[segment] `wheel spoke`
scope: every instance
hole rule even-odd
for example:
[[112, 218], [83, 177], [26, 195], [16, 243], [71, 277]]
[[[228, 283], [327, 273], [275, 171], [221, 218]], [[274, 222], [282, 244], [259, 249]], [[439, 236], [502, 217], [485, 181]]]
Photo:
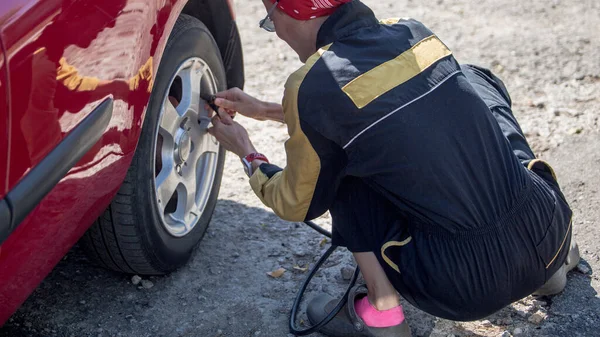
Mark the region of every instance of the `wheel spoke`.
[[216, 171], [217, 154], [211, 154], [210, 156], [200, 159], [198, 163], [197, 173], [198, 177], [197, 190], [197, 197], [199, 201], [198, 208], [203, 211], [205, 206], [208, 200], [207, 198], [202, 198], [201, 196], [209, 196], [213, 185]]
[[218, 142], [216, 140], [213, 136], [207, 133], [201, 138], [201, 140], [199, 146], [199, 156], [203, 155], [205, 153], [211, 153], [215, 154], [218, 152], [219, 148]]
[[156, 178], [156, 186], [157, 194], [159, 205], [163, 211], [171, 198], [175, 192], [177, 188], [180, 183], [180, 177], [175, 171], [172, 165], [169, 167], [164, 167]]
[[164, 136], [168, 135], [172, 138], [180, 124], [181, 124], [182, 120], [181, 116], [171, 102], [170, 102], [168, 98], [165, 101], [161, 115], [160, 125], [161, 133]]
[[196, 113], [198, 113], [200, 106], [200, 93], [201, 81], [203, 74], [203, 67], [197, 62], [192, 62], [189, 67], [181, 71], [180, 75], [182, 82], [182, 96], [181, 101], [177, 109], [180, 115], [184, 115], [191, 110]]
[[181, 189], [182, 194], [185, 194], [185, 203], [183, 204], [184, 208], [184, 214], [183, 218], [185, 227], [189, 230], [191, 221], [190, 220], [199, 216], [196, 205], [196, 180], [192, 183], [183, 185], [182, 191]]
[[210, 152], [214, 153], [218, 152], [219, 147], [218, 143], [214, 137], [208, 133], [206, 127], [202, 124], [198, 125], [194, 125], [189, 129], [190, 136], [194, 145], [194, 150], [195, 154], [192, 155], [198, 158], [205, 152]]

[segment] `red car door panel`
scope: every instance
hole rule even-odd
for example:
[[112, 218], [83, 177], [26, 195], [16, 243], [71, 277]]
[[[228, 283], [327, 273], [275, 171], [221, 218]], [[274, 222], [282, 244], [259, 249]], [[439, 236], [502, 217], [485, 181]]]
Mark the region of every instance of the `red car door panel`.
[[[6, 46], [6, 60], [11, 88], [9, 166], [6, 190], [13, 217], [10, 236], [4, 241], [0, 238], [0, 323], [6, 320], [103, 211], [116, 193], [128, 169], [137, 144], [154, 74], [169, 32], [185, 2], [177, 0], [0, 0], [0, 37]], [[47, 188], [48, 192], [36, 191], [36, 186]]]
[[[107, 39], [98, 38], [101, 33], [104, 37], [113, 29], [118, 15], [126, 5], [124, 0], [116, 0], [99, 2], [86, 0], [47, 1], [38, 0], [23, 8], [2, 28], [2, 37], [6, 44], [11, 90], [11, 102], [15, 102], [11, 109], [11, 163], [9, 173], [9, 190], [13, 187], [62, 140], [65, 135], [91, 112], [101, 99], [111, 94], [117, 97], [127, 97], [129, 89], [126, 79], [118, 80], [119, 75], [125, 76], [124, 62], [118, 69], [109, 69], [114, 57], [106, 47], [112, 47]], [[114, 74], [120, 70], [123, 74]], [[102, 4], [97, 6], [92, 3]]]
[[9, 104], [8, 97], [9, 93], [8, 88], [8, 82], [7, 69], [5, 63], [4, 50], [1, 38], [0, 41], [0, 200], [2, 200], [7, 191], [8, 156], [8, 128], [9, 122], [8, 117]]
[[1, 38], [0, 41], [0, 228], [7, 225], [11, 220], [11, 214], [7, 203], [3, 199], [7, 191], [6, 185], [8, 168], [8, 127], [9, 123], [8, 116], [9, 105], [8, 98], [9, 93], [8, 88], [9, 85], [7, 81], [8, 78], [5, 63], [4, 50]]

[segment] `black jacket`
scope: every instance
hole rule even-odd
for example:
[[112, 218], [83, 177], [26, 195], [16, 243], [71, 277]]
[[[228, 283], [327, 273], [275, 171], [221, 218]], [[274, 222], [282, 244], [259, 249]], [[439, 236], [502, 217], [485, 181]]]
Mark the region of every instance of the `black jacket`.
[[[290, 76], [285, 86], [283, 108], [290, 138], [286, 143], [287, 165], [283, 170], [275, 165], [263, 164], [250, 179], [251, 186], [262, 201], [283, 219], [294, 221], [313, 219], [328, 210], [334, 200], [340, 180], [349, 175], [361, 178], [391, 201], [415, 225], [437, 231], [453, 233], [491, 226], [510, 213], [531, 178], [527, 169], [515, 154], [489, 108], [495, 102], [485, 102], [477, 93], [448, 48], [424, 25], [414, 20], [376, 20], [371, 10], [359, 1], [354, 1], [343, 6], [326, 20], [319, 32], [317, 42], [318, 51], [307, 60], [305, 65]], [[497, 104], [508, 104], [499, 98]]]

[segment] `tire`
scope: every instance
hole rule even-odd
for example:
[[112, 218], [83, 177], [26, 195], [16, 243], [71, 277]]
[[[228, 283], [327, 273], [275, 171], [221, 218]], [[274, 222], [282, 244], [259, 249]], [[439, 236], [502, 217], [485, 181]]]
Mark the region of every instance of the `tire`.
[[197, 216], [185, 235], [173, 235], [166, 224], [166, 216], [161, 212], [169, 206], [160, 207], [160, 199], [155, 182], [158, 178], [155, 174], [157, 161], [154, 150], [159, 151], [157, 140], [159, 124], [162, 119], [161, 111], [166, 96], [170, 98], [170, 93], [175, 76], [185, 61], [191, 58], [200, 58], [210, 70], [214, 89], [220, 91], [226, 89], [226, 75], [217, 45], [206, 26], [195, 18], [182, 14], [177, 20], [164, 51], [148, 106], [137, 149], [125, 179], [113, 201], [104, 213], [83, 236], [82, 245], [92, 260], [109, 269], [125, 273], [145, 275], [162, 275], [173, 271], [186, 263], [206, 232], [216, 204], [223, 171], [225, 152], [219, 145], [212, 145], [219, 149], [211, 163], [216, 169], [212, 175], [212, 188], [207, 189], [203, 211]]

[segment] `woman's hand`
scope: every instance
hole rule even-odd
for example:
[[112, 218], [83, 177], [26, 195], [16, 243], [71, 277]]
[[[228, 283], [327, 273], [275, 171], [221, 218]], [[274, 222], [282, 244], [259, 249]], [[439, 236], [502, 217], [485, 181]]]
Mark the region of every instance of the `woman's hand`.
[[244, 127], [238, 123], [233, 121], [227, 113], [222, 112], [212, 118], [212, 126], [207, 131], [216, 138], [225, 149], [234, 153], [241, 158], [247, 156], [247, 155], [256, 151], [250, 140], [247, 132]]
[[234, 116], [237, 111], [244, 116], [263, 121], [266, 120], [271, 120], [280, 122], [284, 122], [283, 110], [280, 104], [274, 103], [270, 103], [259, 100], [247, 94], [238, 88], [233, 88], [216, 94], [217, 97], [214, 103], [230, 115]]
[[214, 103], [221, 108], [225, 109], [229, 115], [233, 115], [237, 112], [247, 117], [259, 120], [265, 120], [265, 103], [247, 94], [238, 88], [233, 88], [216, 94], [217, 97]]

